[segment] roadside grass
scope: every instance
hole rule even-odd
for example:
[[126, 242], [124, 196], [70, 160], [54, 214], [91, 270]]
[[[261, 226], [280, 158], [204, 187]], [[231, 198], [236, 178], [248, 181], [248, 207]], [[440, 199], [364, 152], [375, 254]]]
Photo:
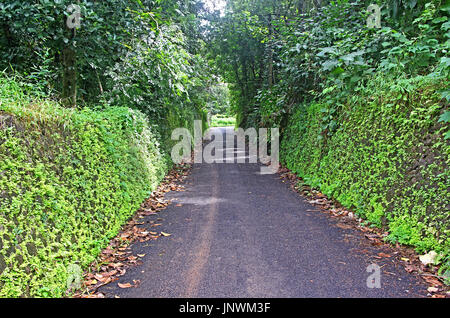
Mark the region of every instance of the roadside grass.
[[236, 118], [232, 117], [228, 117], [221, 115], [214, 115], [211, 120], [211, 127], [221, 127], [236, 126]]

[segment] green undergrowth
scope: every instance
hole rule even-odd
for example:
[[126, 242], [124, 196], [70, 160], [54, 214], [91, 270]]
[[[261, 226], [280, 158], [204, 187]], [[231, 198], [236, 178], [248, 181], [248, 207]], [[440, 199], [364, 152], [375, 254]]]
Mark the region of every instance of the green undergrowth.
[[57, 102], [31, 97], [23, 92], [23, 87], [16, 82], [0, 77], [0, 297], [58, 297], [66, 295], [66, 284], [69, 266], [75, 264], [83, 268], [90, 264], [155, 188], [163, 178], [171, 164], [170, 158], [160, 148], [158, 140], [144, 115], [138, 111], [122, 107], [112, 107], [100, 112], [92, 109], [71, 110], [62, 108]]
[[212, 117], [211, 122], [211, 127], [223, 127], [236, 126], [236, 119], [232, 117], [223, 116], [219, 115], [216, 115]]
[[449, 151], [449, 139], [445, 139], [449, 124], [439, 120], [448, 109], [448, 104], [439, 92], [447, 87], [446, 80], [420, 76], [410, 79], [387, 80], [381, 76], [372, 80], [364, 87], [355, 92], [337, 109], [339, 126], [331, 135], [322, 130], [328, 106], [320, 101], [309, 105], [301, 105], [290, 118], [281, 145], [281, 157], [284, 164], [304, 179], [305, 183], [336, 199], [345, 206], [353, 209], [372, 226], [383, 227], [389, 231], [388, 241], [415, 246], [418, 252], [433, 250], [441, 253], [443, 268], [449, 268], [450, 232]]

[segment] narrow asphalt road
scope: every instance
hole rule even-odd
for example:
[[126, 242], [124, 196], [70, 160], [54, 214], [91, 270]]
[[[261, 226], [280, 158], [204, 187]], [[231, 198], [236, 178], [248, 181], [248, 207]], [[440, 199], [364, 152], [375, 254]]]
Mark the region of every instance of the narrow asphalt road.
[[[168, 198], [175, 201], [168, 208], [149, 219], [163, 218], [161, 230], [173, 235], [149, 242], [133, 244], [132, 252], [146, 255], [143, 259], [144, 264], [130, 269], [117, 282], [124, 283], [140, 280], [140, 285], [136, 288], [120, 289], [115, 281], [99, 290], [108, 297], [273, 297], [411, 297], [424, 295], [424, 286], [417, 277], [407, 273], [402, 267], [389, 259], [378, 259], [370, 256], [380, 252], [380, 248], [372, 247], [358, 230], [338, 228], [335, 220], [320, 212], [281, 181], [279, 175], [260, 175], [260, 166], [256, 164], [219, 163], [194, 165], [191, 173], [184, 183], [186, 191], [169, 193]], [[366, 282], [371, 273], [367, 272], [367, 267], [375, 262], [381, 267], [381, 288], [368, 288]], [[230, 128], [220, 128], [221, 133], [231, 132]], [[237, 150], [237, 155], [243, 154]]]

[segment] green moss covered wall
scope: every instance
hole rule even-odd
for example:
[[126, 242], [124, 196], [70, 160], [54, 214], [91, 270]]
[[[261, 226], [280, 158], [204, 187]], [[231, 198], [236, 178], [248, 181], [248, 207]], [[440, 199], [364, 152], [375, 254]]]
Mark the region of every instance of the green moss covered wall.
[[284, 132], [281, 147], [281, 159], [284, 164], [304, 179], [305, 183], [309, 184], [348, 207], [353, 208], [360, 217], [379, 227], [387, 227], [391, 241], [415, 246], [420, 251], [434, 249], [449, 257], [450, 243], [449, 141], [444, 138], [449, 124], [439, 122], [439, 117], [449, 107], [437, 92], [446, 86], [446, 82], [419, 77], [412, 80], [401, 80], [383, 83], [382, 79], [376, 80], [350, 97], [338, 110], [337, 121], [340, 127], [330, 136], [322, 132], [323, 113], [327, 106], [320, 103], [300, 106], [290, 118], [288, 126]]
[[77, 111], [62, 109], [55, 103], [43, 100], [33, 101], [21, 95], [10, 94], [15, 89], [2, 82], [0, 113], [0, 297], [41, 296], [65, 296], [69, 265], [76, 264], [83, 268], [93, 261], [100, 251], [134, 213], [164, 176], [170, 165], [170, 158], [160, 151], [158, 142], [143, 115], [127, 108], [111, 108], [105, 111], [81, 110]]

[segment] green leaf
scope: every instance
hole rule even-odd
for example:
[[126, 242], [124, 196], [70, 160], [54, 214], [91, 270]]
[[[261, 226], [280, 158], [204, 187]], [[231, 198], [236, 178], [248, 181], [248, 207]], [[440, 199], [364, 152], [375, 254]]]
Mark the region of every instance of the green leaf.
[[331, 73], [331, 74], [336, 75], [338, 75], [344, 73], [345, 71], [342, 67], [338, 67], [334, 69]]
[[449, 19], [445, 16], [443, 17], [441, 17], [433, 19], [432, 22], [435, 24], [441, 23], [448, 20]]
[[446, 67], [450, 67], [450, 58], [448, 57], [442, 57], [440, 61], [440, 63], [446, 66]]
[[447, 111], [441, 115], [438, 121], [439, 122], [443, 122], [447, 123], [450, 122], [450, 111]]
[[326, 71], [333, 69], [338, 65], [338, 61], [336, 60], [329, 60], [322, 63], [322, 68]]
[[445, 22], [443, 25], [442, 23], [441, 30], [446, 31], [450, 29], [450, 21]]
[[337, 53], [336, 48], [332, 47], [325, 47], [327, 48], [322, 48], [321, 52], [320, 52], [316, 55], [319, 57], [323, 57], [327, 54], [331, 54], [329, 53], [335, 54]]
[[450, 3], [446, 4], [445, 4], [440, 7], [440, 10], [446, 12], [450, 12]]

